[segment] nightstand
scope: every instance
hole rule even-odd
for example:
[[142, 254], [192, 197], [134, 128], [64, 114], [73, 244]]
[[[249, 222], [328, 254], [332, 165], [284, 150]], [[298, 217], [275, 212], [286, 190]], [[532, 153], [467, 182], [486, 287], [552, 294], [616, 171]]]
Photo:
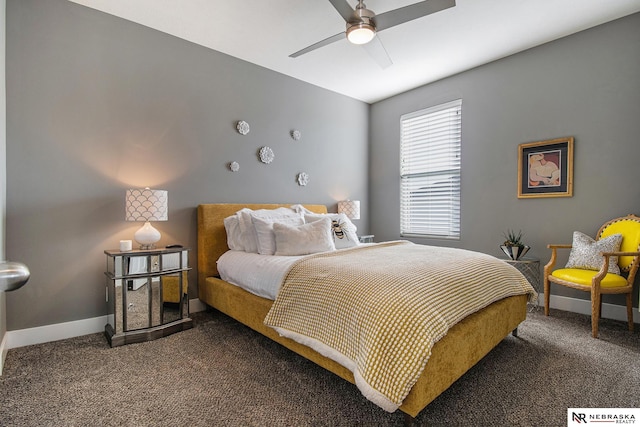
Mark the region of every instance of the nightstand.
[[105, 334], [112, 347], [155, 339], [193, 327], [192, 321], [189, 317], [188, 296], [188, 248], [167, 248], [163, 249], [122, 251], [116, 250], [104, 250], [107, 257], [106, 282], [106, 297], [108, 308], [108, 323], [105, 327]]
[[[539, 295], [540, 295], [542, 291], [540, 288], [540, 260], [536, 258], [525, 258], [527, 257], [516, 260], [505, 258], [500, 258], [517, 269], [518, 269], [529, 282]], [[540, 307], [538, 303], [536, 303], [536, 307]]]

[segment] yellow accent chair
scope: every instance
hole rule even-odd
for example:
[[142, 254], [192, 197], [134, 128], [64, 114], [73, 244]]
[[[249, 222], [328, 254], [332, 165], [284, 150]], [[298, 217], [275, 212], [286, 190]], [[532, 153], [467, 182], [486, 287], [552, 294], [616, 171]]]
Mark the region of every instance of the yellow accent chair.
[[632, 294], [635, 276], [639, 266], [640, 256], [640, 217], [631, 214], [624, 217], [614, 219], [604, 224], [599, 230], [593, 247], [597, 249], [597, 243], [605, 240], [617, 239], [620, 243], [619, 250], [604, 251], [596, 254], [600, 266], [587, 265], [579, 268], [571, 266], [554, 270], [557, 256], [557, 249], [571, 249], [572, 253], [569, 258], [568, 264], [572, 261], [572, 256], [580, 251], [588, 251], [587, 247], [576, 248], [576, 231], [573, 245], [559, 245], [551, 244], [546, 246], [552, 250], [551, 258], [544, 268], [544, 299], [545, 315], [549, 316], [550, 282], [582, 291], [591, 292], [591, 310], [592, 334], [593, 338], [598, 338], [598, 323], [601, 315], [602, 299], [602, 294], [626, 294], [626, 302], [629, 331], [633, 331]]

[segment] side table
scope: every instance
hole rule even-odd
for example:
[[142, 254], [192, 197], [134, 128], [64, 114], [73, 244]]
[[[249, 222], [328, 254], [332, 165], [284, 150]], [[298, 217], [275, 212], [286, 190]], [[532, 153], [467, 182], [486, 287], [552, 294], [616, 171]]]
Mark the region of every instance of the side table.
[[112, 347], [156, 339], [192, 327], [192, 321], [189, 317], [188, 296], [188, 258], [189, 248], [178, 247], [159, 249], [123, 251], [115, 250], [106, 250], [107, 266], [105, 273], [107, 291], [106, 296], [108, 307], [108, 323], [105, 327], [105, 334]]
[[[541, 276], [540, 271], [540, 260], [536, 258], [531, 258], [526, 257], [515, 260], [505, 258], [500, 258], [509, 264], [513, 266], [520, 271], [529, 282], [539, 295], [541, 294], [540, 283]], [[540, 303], [536, 302], [536, 308], [539, 308], [539, 304]]]
[[362, 235], [360, 236], [359, 237], [359, 242], [362, 243], [373, 243], [374, 241], [374, 235]]

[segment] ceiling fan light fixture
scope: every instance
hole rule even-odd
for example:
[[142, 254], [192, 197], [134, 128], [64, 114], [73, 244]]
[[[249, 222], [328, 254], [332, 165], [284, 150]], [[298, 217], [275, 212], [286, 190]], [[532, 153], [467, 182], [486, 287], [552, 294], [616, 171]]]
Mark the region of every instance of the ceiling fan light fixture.
[[360, 23], [352, 24], [348, 27], [346, 31], [347, 39], [353, 44], [360, 45], [368, 43], [372, 40], [376, 33], [375, 27], [367, 23], [361, 22]]

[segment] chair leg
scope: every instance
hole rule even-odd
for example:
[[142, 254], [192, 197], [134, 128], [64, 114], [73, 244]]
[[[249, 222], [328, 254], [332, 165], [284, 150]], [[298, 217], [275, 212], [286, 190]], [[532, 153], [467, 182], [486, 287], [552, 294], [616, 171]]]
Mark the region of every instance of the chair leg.
[[550, 283], [547, 275], [545, 271], [544, 282], [544, 310], [545, 316], [549, 316], [550, 291]]
[[627, 292], [626, 297], [627, 312], [628, 322], [628, 327], [630, 332], [633, 332], [634, 328], [633, 316], [632, 307], [632, 294]]
[[598, 318], [601, 318], [602, 316], [602, 297], [600, 293], [600, 301], [598, 311]]
[[592, 311], [591, 315], [592, 329], [592, 334], [593, 338], [598, 338], [598, 325], [600, 316], [601, 298], [601, 294], [598, 292], [592, 292], [591, 299]]

